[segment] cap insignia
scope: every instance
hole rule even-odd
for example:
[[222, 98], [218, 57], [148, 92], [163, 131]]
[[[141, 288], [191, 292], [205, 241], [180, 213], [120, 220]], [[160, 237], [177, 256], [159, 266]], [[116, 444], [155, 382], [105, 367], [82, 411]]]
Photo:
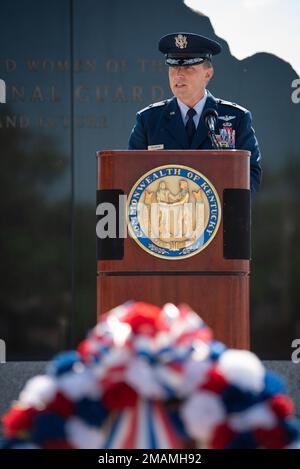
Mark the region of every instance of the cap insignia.
[[186, 48], [188, 44], [187, 43], [187, 37], [183, 35], [180, 34], [175, 37], [175, 43], [176, 47], [181, 48], [179, 49], [184, 49]]

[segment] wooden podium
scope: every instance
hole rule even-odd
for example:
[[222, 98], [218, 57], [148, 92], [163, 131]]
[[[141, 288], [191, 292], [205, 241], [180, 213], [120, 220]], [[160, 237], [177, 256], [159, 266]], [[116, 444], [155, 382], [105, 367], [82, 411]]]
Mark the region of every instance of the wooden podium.
[[180, 165], [192, 168], [205, 176], [212, 183], [220, 199], [221, 219], [218, 230], [213, 240], [202, 250], [193, 256], [176, 260], [170, 260], [152, 255], [141, 248], [131, 236], [121, 239], [97, 239], [98, 260], [97, 265], [97, 312], [98, 316], [116, 306], [130, 300], [149, 302], [161, 306], [168, 302], [176, 304], [187, 303], [194, 309], [213, 330], [217, 340], [221, 340], [230, 347], [241, 348], [249, 348], [249, 284], [250, 250], [250, 214], [249, 165], [250, 153], [242, 150], [189, 150], [135, 151], [120, 150], [97, 152], [98, 170], [98, 203], [105, 202], [114, 203], [118, 214], [117, 200], [120, 194], [128, 195], [135, 184], [143, 175], [155, 168], [167, 165]]

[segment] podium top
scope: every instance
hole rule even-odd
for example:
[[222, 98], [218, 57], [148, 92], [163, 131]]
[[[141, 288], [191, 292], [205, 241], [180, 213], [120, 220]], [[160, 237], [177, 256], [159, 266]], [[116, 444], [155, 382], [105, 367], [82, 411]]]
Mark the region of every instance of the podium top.
[[183, 149], [173, 150], [167, 150], [163, 149], [159, 150], [127, 150], [122, 149], [118, 150], [111, 150], [107, 149], [105, 150], [97, 151], [95, 155], [99, 158], [104, 157], [113, 157], [116, 155], [125, 157], [131, 155], [138, 154], [143, 156], [156, 155], [162, 155], [177, 156], [181, 154], [188, 156], [203, 155], [207, 155], [215, 157], [226, 156], [235, 156], [247, 158], [250, 158], [251, 154], [248, 150], [234, 150], [236, 149], [228, 150], [187, 150]]

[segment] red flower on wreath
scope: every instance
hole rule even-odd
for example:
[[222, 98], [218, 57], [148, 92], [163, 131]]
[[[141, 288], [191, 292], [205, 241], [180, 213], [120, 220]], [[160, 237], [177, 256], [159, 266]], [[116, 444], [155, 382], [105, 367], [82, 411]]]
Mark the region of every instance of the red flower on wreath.
[[34, 417], [40, 412], [36, 409], [31, 407], [23, 408], [15, 406], [8, 412], [4, 415], [2, 420], [5, 431], [4, 430], [5, 437], [10, 438], [14, 437], [18, 435], [18, 433], [25, 432], [29, 431], [31, 429]]
[[122, 322], [126, 322], [131, 326], [133, 334], [138, 335], [143, 335], [147, 336], [154, 337], [157, 332], [161, 331], [165, 331], [169, 329], [168, 325], [166, 320], [161, 313], [161, 308], [141, 302], [139, 303], [135, 303], [129, 306], [128, 310], [122, 318]]

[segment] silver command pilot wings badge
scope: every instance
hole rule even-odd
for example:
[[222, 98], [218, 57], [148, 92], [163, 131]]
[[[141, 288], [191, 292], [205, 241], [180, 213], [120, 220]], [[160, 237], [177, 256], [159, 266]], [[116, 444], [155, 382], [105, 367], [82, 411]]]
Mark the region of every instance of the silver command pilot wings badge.
[[218, 117], [219, 119], [224, 121], [227, 122], [236, 118], [236, 116], [232, 116], [226, 115], [224, 116], [220, 116]]

